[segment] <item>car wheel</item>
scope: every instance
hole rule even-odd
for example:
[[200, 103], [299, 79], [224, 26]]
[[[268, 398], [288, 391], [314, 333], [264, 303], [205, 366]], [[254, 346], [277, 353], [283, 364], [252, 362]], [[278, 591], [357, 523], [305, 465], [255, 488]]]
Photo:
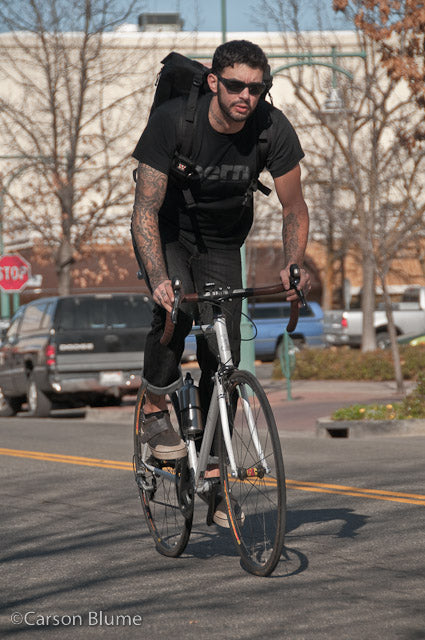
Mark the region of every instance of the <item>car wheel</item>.
[[[302, 339], [294, 339], [290, 338], [288, 345], [288, 351], [290, 358], [296, 357], [295, 354], [301, 350], [304, 344]], [[278, 341], [276, 345], [274, 359], [280, 359], [282, 355], [283, 344], [282, 346], [283, 341], [282, 336]]]
[[15, 415], [21, 409], [22, 401], [16, 398], [6, 397], [3, 393], [0, 387], [0, 417], [10, 417]]
[[390, 336], [388, 332], [381, 332], [376, 335], [376, 345], [378, 349], [385, 349], [389, 347], [390, 345]]
[[52, 403], [48, 397], [39, 389], [32, 375], [30, 375], [28, 381], [28, 386], [27, 395], [29, 414], [34, 417], [48, 417], [52, 408]]

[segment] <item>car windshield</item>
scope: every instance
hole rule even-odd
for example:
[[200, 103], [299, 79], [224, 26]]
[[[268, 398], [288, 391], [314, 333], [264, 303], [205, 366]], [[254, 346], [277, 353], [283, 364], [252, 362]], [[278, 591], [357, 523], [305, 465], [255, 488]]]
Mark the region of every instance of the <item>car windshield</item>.
[[151, 320], [151, 309], [149, 304], [143, 296], [114, 297], [106, 298], [79, 297], [60, 299], [58, 311], [58, 325], [62, 330], [85, 329], [97, 329], [112, 328], [116, 329], [137, 328], [149, 325]]

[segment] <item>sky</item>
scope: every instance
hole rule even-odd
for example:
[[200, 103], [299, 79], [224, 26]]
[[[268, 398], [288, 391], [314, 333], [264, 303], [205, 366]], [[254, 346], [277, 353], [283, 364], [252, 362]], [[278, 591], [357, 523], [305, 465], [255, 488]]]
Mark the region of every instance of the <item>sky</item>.
[[[268, 17], [264, 7], [265, 2], [261, 0], [136, 0], [136, 8], [126, 22], [137, 24], [138, 15], [143, 12], [150, 13], [166, 12], [179, 13], [184, 20], [184, 31], [209, 31], [222, 32], [222, 6], [226, 7], [227, 32], [277, 31], [277, 25]], [[300, 29], [304, 30], [325, 29], [352, 29], [352, 24], [346, 20], [342, 14], [335, 14], [332, 9], [332, 0], [296, 0], [300, 8], [299, 19]], [[289, 13], [292, 0], [265, 0], [270, 5], [282, 5], [285, 13]], [[115, 5], [118, 10], [124, 11], [129, 5], [129, 0], [116, 0]], [[0, 32], [8, 30], [0, 19]], [[292, 23], [287, 22], [286, 30], [293, 30]], [[39, 6], [43, 6], [43, 0], [38, 0]], [[318, 19], [319, 14], [322, 21], [320, 26]], [[20, 0], [24, 4], [29, 0]], [[60, 0], [66, 3], [67, 0]]]
[[[222, 25], [222, 0], [145, 0], [143, 3], [145, 12], [178, 12], [184, 20], [184, 30], [215, 31], [221, 31]], [[227, 24], [227, 31], [262, 31], [266, 29], [270, 31], [276, 30], [276, 26], [265, 16], [263, 0], [225, 0]], [[341, 14], [336, 15], [332, 10], [332, 0], [300, 0], [301, 9], [299, 19], [301, 28], [307, 30], [318, 29], [317, 14], [318, 10], [324, 23], [322, 28], [348, 29], [353, 27]], [[290, 0], [283, 4], [289, 10]]]

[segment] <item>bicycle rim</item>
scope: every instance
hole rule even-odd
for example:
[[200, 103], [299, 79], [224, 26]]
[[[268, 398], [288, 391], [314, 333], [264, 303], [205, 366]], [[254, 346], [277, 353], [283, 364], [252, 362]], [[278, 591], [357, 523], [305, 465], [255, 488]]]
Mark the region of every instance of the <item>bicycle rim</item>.
[[[143, 462], [143, 452], [144, 446], [140, 440], [141, 432], [139, 428], [141, 421], [144, 389], [140, 388], [135, 408], [134, 429], [134, 467], [136, 480], [143, 510], [149, 530], [155, 542], [156, 548], [160, 553], [169, 557], [176, 557], [182, 554], [186, 547], [191, 531], [193, 514], [191, 509], [184, 508], [181, 488], [183, 483], [185, 488], [184, 495], [188, 485], [186, 459], [174, 461], [161, 462], [153, 458], [149, 458], [149, 464], [154, 465], [156, 469], [152, 472], [147, 470]], [[149, 452], [145, 455], [149, 456]]]
[[267, 398], [257, 379], [251, 373], [244, 371], [235, 371], [230, 377], [227, 383], [226, 393], [233, 451], [237, 469], [237, 477], [232, 477], [224, 440], [220, 437], [220, 472], [226, 501], [231, 532], [241, 559], [242, 566], [248, 571], [259, 576], [267, 576], [274, 570], [280, 558], [284, 542], [286, 507], [285, 479], [282, 453], [274, 417]]

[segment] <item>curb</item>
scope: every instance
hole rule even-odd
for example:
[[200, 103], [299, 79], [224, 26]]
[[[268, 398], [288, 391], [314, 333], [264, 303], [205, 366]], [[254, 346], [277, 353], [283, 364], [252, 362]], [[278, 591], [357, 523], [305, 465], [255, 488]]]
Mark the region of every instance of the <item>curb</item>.
[[87, 407], [85, 411], [85, 420], [91, 422], [114, 422], [128, 424], [132, 424], [134, 419], [134, 407], [128, 408], [129, 407], [106, 408], [97, 408]]
[[357, 438], [381, 436], [402, 436], [425, 435], [425, 420], [416, 419], [394, 420], [375, 420], [371, 421], [359, 420], [343, 420], [339, 421], [333, 420], [329, 417], [317, 418], [316, 425], [316, 437], [346, 438]]

